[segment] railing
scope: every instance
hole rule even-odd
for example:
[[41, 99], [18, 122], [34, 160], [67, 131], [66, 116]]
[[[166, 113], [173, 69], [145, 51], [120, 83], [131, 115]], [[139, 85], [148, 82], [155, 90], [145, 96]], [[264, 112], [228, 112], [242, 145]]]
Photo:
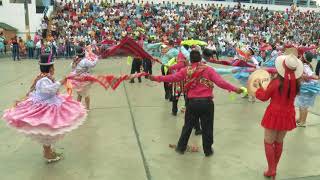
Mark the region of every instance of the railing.
[[[66, 49], [68, 48], [63, 49], [61, 48], [56, 49], [56, 51], [54, 55], [57, 58], [72, 58], [75, 54], [75, 46], [73, 45], [71, 45], [70, 48]], [[19, 49], [19, 56], [21, 59], [37, 59], [37, 56], [41, 55], [37, 53], [39, 53], [39, 50], [35, 48], [32, 49], [33, 56], [30, 58], [29, 58], [28, 53], [28, 48], [26, 48], [26, 50], [22, 52]], [[11, 49], [10, 45], [6, 45], [4, 49], [0, 50], [0, 58], [11, 58], [13, 53], [12, 52], [12, 47]]]

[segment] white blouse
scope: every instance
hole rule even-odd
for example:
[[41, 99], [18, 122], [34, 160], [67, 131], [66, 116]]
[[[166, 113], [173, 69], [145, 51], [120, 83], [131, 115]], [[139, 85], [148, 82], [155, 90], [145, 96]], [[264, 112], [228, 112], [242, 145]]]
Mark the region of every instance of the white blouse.
[[61, 87], [61, 83], [59, 81], [55, 82], [46, 77], [44, 77], [37, 81], [35, 89], [35, 91], [31, 92], [30, 96], [29, 97], [35, 102], [51, 104], [61, 104], [62, 100], [62, 99], [57, 96], [57, 93], [60, 87]]

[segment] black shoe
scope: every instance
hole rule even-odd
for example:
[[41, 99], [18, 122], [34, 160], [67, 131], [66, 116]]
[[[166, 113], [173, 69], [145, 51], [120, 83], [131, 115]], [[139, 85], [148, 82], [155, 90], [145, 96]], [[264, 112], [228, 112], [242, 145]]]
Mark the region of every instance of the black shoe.
[[183, 155], [185, 151], [180, 150], [177, 148], [174, 150], [179, 154]]
[[141, 78], [142, 77], [138, 78], [139, 83], [143, 82], [142, 81]]
[[196, 137], [197, 136], [202, 134], [202, 130], [196, 130], [195, 133]]
[[211, 152], [205, 153], [205, 156], [208, 157], [212, 156], [214, 154], [212, 150]]
[[177, 116], [177, 112], [172, 112], [173, 117], [174, 116]]
[[133, 78], [132, 81], [131, 79], [129, 83], [134, 83], [134, 82]]

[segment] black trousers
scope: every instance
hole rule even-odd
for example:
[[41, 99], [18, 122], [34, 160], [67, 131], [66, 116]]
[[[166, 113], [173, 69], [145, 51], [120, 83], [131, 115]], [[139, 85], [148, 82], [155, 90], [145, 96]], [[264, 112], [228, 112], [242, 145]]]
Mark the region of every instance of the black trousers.
[[144, 72], [151, 74], [152, 74], [152, 63], [150, 59], [144, 59], [142, 63], [143, 63], [143, 66]]
[[320, 61], [318, 61], [315, 72], [318, 77], [320, 73]]
[[[172, 99], [172, 85], [171, 87], [170, 83], [164, 82], [165, 97], [165, 99]], [[164, 67], [166, 66], [162, 65], [161, 68], [162, 75], [167, 75], [165, 72]]]
[[199, 99], [201, 98], [197, 99], [189, 99], [187, 104], [185, 116], [185, 123], [182, 129], [182, 131], [178, 142], [177, 149], [181, 151], [185, 151], [188, 143], [189, 138], [191, 134], [193, 128], [196, 124], [200, 117], [201, 126], [202, 130], [202, 137], [203, 149], [205, 154], [209, 154], [212, 153], [213, 136], [214, 114], [214, 104], [212, 100], [212, 99], [207, 98]]
[[[140, 73], [141, 69], [142, 61], [139, 59], [133, 59], [131, 69], [131, 74]], [[137, 78], [140, 80], [138, 81], [141, 81], [141, 77]]]

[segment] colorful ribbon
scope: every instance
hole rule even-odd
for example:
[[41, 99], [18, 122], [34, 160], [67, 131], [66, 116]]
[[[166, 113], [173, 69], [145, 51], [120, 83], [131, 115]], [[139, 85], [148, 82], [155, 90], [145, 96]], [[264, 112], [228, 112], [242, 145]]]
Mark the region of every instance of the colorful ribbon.
[[[134, 74], [117, 76], [111, 75], [99, 75], [93, 76], [95, 75], [76, 76], [73, 75], [66, 78], [69, 80], [76, 81], [85, 82], [98, 83], [98, 84], [106, 89], [110, 88], [113, 90], [117, 89], [117, 88], [123, 81], [141, 77], [149, 75], [148, 73], [142, 72], [144, 73], [140, 73]], [[65, 86], [69, 95], [73, 94], [72, 93], [72, 88], [73, 90], [72, 83], [69, 81], [66, 82]]]

